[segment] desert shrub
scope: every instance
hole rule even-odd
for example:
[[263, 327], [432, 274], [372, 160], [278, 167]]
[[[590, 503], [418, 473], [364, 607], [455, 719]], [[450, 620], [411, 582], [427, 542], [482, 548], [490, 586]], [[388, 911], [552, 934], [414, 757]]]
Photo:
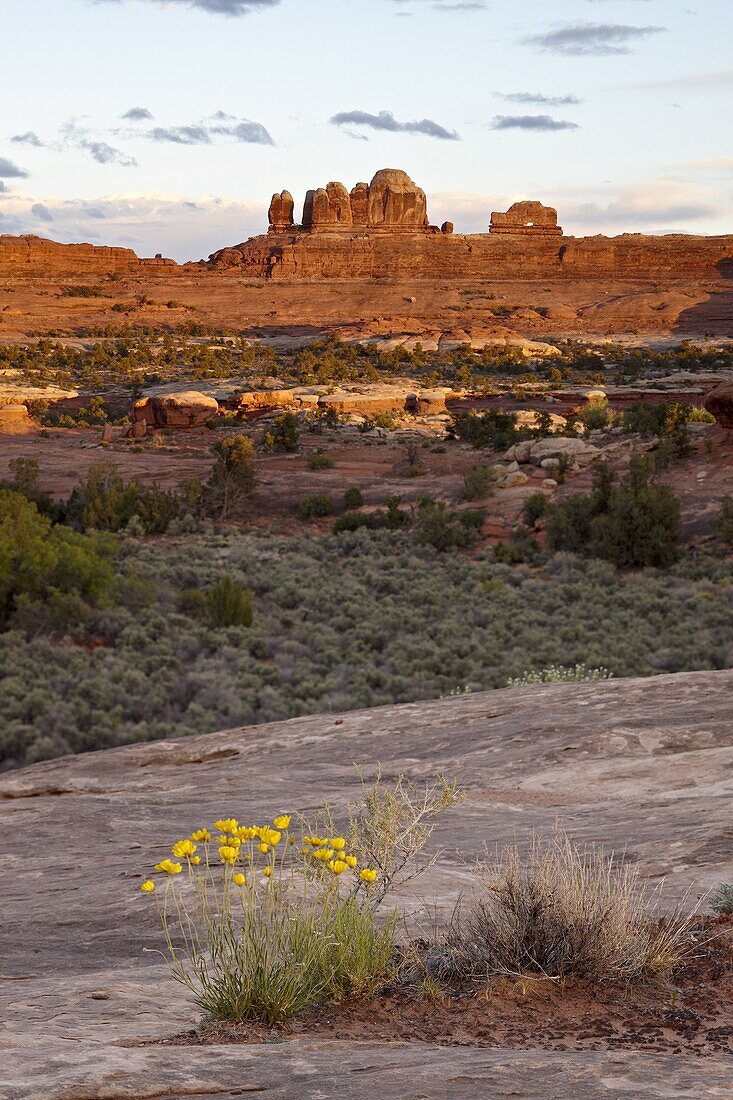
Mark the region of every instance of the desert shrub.
[[607, 668], [590, 668], [582, 663], [570, 667], [559, 665], [552, 665], [542, 669], [525, 671], [520, 677], [510, 678], [507, 682], [508, 687], [523, 686], [540, 683], [575, 682], [594, 682], [611, 679], [612, 675]]
[[[378, 922], [370, 894], [379, 873], [351, 854], [342, 836], [293, 836], [290, 815], [280, 815], [269, 825], [241, 826], [235, 818], [221, 819], [209, 829], [199, 829], [172, 845], [170, 856], [155, 865], [156, 880], [150, 877], [140, 885], [144, 894], [157, 897], [169, 962], [174, 978], [188, 987], [209, 1019], [279, 1024], [314, 1004], [333, 1003], [347, 996], [370, 996], [392, 975], [396, 914]], [[185, 864], [193, 889], [178, 885]]]
[[540, 554], [539, 544], [527, 527], [521, 524], [513, 528], [507, 540], [496, 545], [494, 549], [494, 556], [496, 561], [512, 565], [523, 563], [532, 563], [536, 561]]
[[679, 502], [667, 485], [650, 484], [651, 462], [644, 456], [636, 456], [632, 461], [629, 472], [620, 485], [615, 487], [613, 473], [607, 465], [601, 463], [594, 471], [594, 489], [589, 495], [576, 495], [561, 503], [548, 506], [547, 512], [547, 538], [550, 549], [591, 555], [613, 562], [618, 568], [644, 566], [669, 567], [676, 559], [678, 552], [680, 513]]
[[364, 502], [363, 494], [358, 487], [352, 486], [345, 491], [343, 501], [344, 507], [347, 511], [359, 508], [363, 506]]
[[461, 413], [454, 415], [448, 429], [448, 436], [469, 443], [477, 449], [489, 447], [495, 450], [505, 450], [520, 438], [521, 434], [516, 427], [516, 415], [502, 410], [487, 409], [480, 413]]
[[[490, 549], [441, 554], [414, 540], [408, 509], [394, 504], [406, 525], [304, 538], [254, 530], [167, 535], [165, 539], [122, 540], [115, 569], [125, 592], [95, 611], [91, 632], [106, 641], [92, 650], [14, 629], [14, 619], [0, 636], [0, 760], [22, 763], [58, 755], [290, 718], [441, 697], [461, 683], [478, 691], [505, 687], [508, 678], [552, 665], [608, 667], [619, 677], [733, 667], [730, 624], [733, 613], [733, 562], [725, 555], [686, 554], [668, 570], [617, 571], [609, 562], [566, 553], [542, 554], [542, 570], [496, 562]], [[238, 636], [211, 628], [203, 615], [194, 624], [177, 608], [180, 591], [211, 588], [225, 572], [251, 590], [255, 613], [252, 626]]]
[[537, 492], [530, 495], [525, 502], [523, 512], [524, 523], [530, 528], [534, 527], [536, 521], [546, 513], [549, 501], [546, 495], [540, 492]]
[[334, 461], [330, 454], [323, 449], [319, 447], [316, 451], [308, 455], [307, 462], [309, 469], [313, 470], [333, 468]]
[[581, 422], [586, 433], [596, 430], [602, 430], [612, 424], [614, 419], [613, 411], [605, 404], [599, 403], [595, 403], [589, 405], [578, 413], [577, 419]]
[[90, 298], [98, 298], [105, 297], [103, 289], [98, 286], [87, 284], [75, 284], [62, 287], [61, 294], [65, 297]]
[[298, 518], [302, 520], [327, 516], [333, 514], [333, 506], [331, 501], [327, 494], [308, 494], [300, 503], [298, 510]]
[[712, 911], [720, 915], [733, 915], [733, 884], [729, 884], [721, 883], [716, 889], [712, 891], [708, 899], [709, 905]]
[[444, 502], [428, 500], [422, 503], [419, 510], [415, 536], [419, 542], [425, 543], [440, 552], [469, 546], [475, 541], [484, 518], [484, 510], [476, 509], [452, 512]]
[[236, 582], [228, 573], [220, 581], [205, 592], [203, 609], [210, 624], [215, 628], [236, 627], [250, 627], [252, 623], [252, 603], [250, 591]]
[[733, 545], [733, 497], [727, 496], [722, 499], [720, 513], [713, 525], [713, 530], [720, 541], [728, 545]]
[[484, 465], [474, 465], [464, 476], [464, 486], [462, 496], [464, 500], [471, 501], [484, 498], [492, 491], [496, 481], [496, 474], [493, 467]]
[[62, 509], [49, 494], [42, 492], [39, 487], [40, 468], [38, 459], [18, 456], [8, 461], [9, 469], [12, 476], [8, 481], [0, 481], [0, 488], [5, 488], [22, 495], [28, 500], [35, 504], [39, 512], [54, 520], [61, 519]]
[[460, 904], [445, 942], [434, 953], [435, 977], [456, 976], [483, 978], [491, 974], [537, 973], [550, 978], [581, 978], [593, 981], [622, 980], [665, 975], [678, 963], [688, 949], [685, 935], [690, 921], [676, 916], [656, 921], [654, 900], [642, 885], [638, 871], [598, 849], [581, 850], [562, 834], [546, 842], [535, 838], [526, 854], [513, 845], [476, 869], [477, 887], [474, 896]]
[[53, 613], [57, 621], [60, 601], [82, 601], [87, 605], [98, 606], [107, 596], [113, 583], [112, 550], [103, 540], [80, 535], [40, 514], [35, 505], [20, 494], [0, 488], [0, 625], [7, 623], [20, 607], [28, 615], [30, 602], [54, 601]]
[[292, 453], [298, 451], [299, 439], [299, 423], [297, 415], [291, 412], [284, 412], [274, 420], [272, 426], [265, 435], [264, 441], [267, 448], [274, 451]]
[[66, 505], [66, 520], [81, 531], [91, 530], [117, 532], [128, 528], [134, 520], [132, 529], [144, 534], [161, 534], [166, 532], [171, 522], [182, 514], [182, 501], [178, 494], [166, 491], [156, 484], [144, 485], [136, 480], [125, 481], [114, 463], [102, 462], [91, 467], [72, 492]]
[[223, 520], [242, 515], [246, 500], [255, 487], [255, 449], [252, 441], [245, 436], [239, 435], [222, 439], [213, 448], [216, 459], [211, 475], [206, 485], [206, 492], [203, 501], [207, 510]]

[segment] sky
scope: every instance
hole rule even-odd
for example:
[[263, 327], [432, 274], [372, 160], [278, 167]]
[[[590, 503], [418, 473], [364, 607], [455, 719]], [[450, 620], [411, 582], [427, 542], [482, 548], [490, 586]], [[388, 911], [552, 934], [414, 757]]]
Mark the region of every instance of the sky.
[[453, 220], [457, 232], [486, 232], [491, 213], [521, 199], [536, 199], [557, 207], [565, 232], [577, 235], [629, 232], [733, 233], [733, 0], [0, 0], [3, 55], [0, 82], [0, 233], [33, 233], [54, 239], [130, 246], [143, 256], [161, 252], [178, 260], [197, 259], [266, 230], [269, 196], [285, 187], [294, 194], [298, 218], [306, 190], [337, 179], [350, 187], [384, 167], [404, 168], [427, 193], [430, 221]]

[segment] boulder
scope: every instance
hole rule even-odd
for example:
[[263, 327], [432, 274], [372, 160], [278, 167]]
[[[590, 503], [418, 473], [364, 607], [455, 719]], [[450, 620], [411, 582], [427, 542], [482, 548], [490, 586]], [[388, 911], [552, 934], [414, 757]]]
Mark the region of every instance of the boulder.
[[530, 443], [529, 462], [538, 466], [544, 466], [544, 460], [551, 459], [558, 460], [561, 456], [578, 465], [587, 465], [596, 459], [600, 454], [600, 450], [582, 439], [561, 437], [549, 437]]
[[733, 382], [728, 381], [721, 384], [709, 392], [704, 401], [704, 408], [713, 415], [721, 428], [728, 432], [733, 431]]
[[446, 396], [449, 391], [440, 389], [417, 392], [407, 395], [405, 406], [407, 410], [419, 416], [438, 415], [447, 413]]
[[217, 416], [219, 412], [219, 406], [216, 400], [198, 391], [184, 391], [178, 393], [145, 397], [135, 402], [130, 411], [130, 418], [133, 423], [143, 421], [150, 428], [191, 429], [201, 427]]
[[16, 435], [27, 434], [37, 430], [37, 424], [31, 417], [26, 406], [22, 404], [8, 404], [0, 406], [0, 434], [9, 434]]
[[529, 480], [528, 476], [520, 470], [509, 472], [506, 476], [500, 483], [501, 487], [506, 488], [520, 487], [527, 484]]

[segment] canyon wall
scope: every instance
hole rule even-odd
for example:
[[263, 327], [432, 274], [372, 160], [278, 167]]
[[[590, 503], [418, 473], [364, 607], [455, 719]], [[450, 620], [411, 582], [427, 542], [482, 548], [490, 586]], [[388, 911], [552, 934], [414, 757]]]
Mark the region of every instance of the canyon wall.
[[132, 249], [62, 244], [32, 236], [0, 236], [0, 276], [42, 277], [117, 274], [165, 275], [212, 272], [275, 280], [369, 280], [390, 278], [455, 280], [593, 278], [648, 279], [733, 279], [733, 235], [710, 237], [675, 234], [656, 236], [633, 234], [579, 238], [565, 236], [557, 220], [557, 210], [535, 201], [516, 202], [507, 212], [493, 212], [488, 234], [455, 235], [451, 221], [439, 227], [429, 224], [426, 195], [402, 170], [382, 169], [368, 183], [358, 183], [350, 190], [337, 181], [306, 193], [301, 224], [294, 223], [295, 200], [287, 190], [273, 195], [269, 210], [269, 232], [213, 253], [207, 262], [179, 266], [159, 255], [152, 259], [139, 259]]
[[158, 256], [151, 259], [140, 259], [132, 249], [86, 244], [63, 244], [31, 235], [20, 236], [0, 235], [0, 276], [29, 276], [36, 277], [85, 275], [128, 274], [140, 272], [151, 274], [162, 272], [169, 274], [178, 267], [175, 261]]

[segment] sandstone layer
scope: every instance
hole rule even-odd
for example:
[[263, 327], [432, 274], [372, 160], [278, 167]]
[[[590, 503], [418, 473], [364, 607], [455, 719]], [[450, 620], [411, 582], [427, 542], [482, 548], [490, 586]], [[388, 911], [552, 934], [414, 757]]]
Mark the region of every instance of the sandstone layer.
[[466, 802], [448, 815], [435, 836], [443, 854], [404, 902], [418, 912], [418, 895], [449, 909], [469, 880], [465, 861], [498, 843], [527, 842], [533, 829], [552, 830], [557, 821], [577, 842], [600, 843], [626, 855], [652, 883], [662, 881], [664, 904], [733, 878], [730, 809], [733, 788], [732, 671], [719, 671], [590, 684], [542, 685], [337, 715], [331, 714], [175, 741], [144, 744], [44, 763], [0, 778], [0, 822], [5, 848], [3, 888], [0, 1095], [5, 1100], [139, 1100], [144, 1097], [232, 1097], [255, 1091], [275, 1100], [350, 1100], [378, 1094], [385, 1100], [514, 1095], [532, 1100], [722, 1097], [730, 1093], [730, 1060], [632, 1051], [477, 1049], [466, 1034], [458, 1047], [407, 1042], [355, 1043], [320, 1037], [254, 1046], [167, 1047], [154, 1041], [194, 1025], [198, 1010], [189, 995], [172, 982], [155, 951], [162, 943], [154, 905], [138, 891], [142, 873], [167, 852], [167, 840], [229, 812], [264, 820], [274, 812], [313, 811], [326, 797], [340, 813], [359, 788], [354, 761], [371, 774], [378, 759], [385, 775], [456, 776], [467, 790]]
[[708, 393], [705, 399], [704, 406], [716, 419], [719, 425], [727, 432], [733, 432], [733, 382], [728, 381], [717, 386]]

